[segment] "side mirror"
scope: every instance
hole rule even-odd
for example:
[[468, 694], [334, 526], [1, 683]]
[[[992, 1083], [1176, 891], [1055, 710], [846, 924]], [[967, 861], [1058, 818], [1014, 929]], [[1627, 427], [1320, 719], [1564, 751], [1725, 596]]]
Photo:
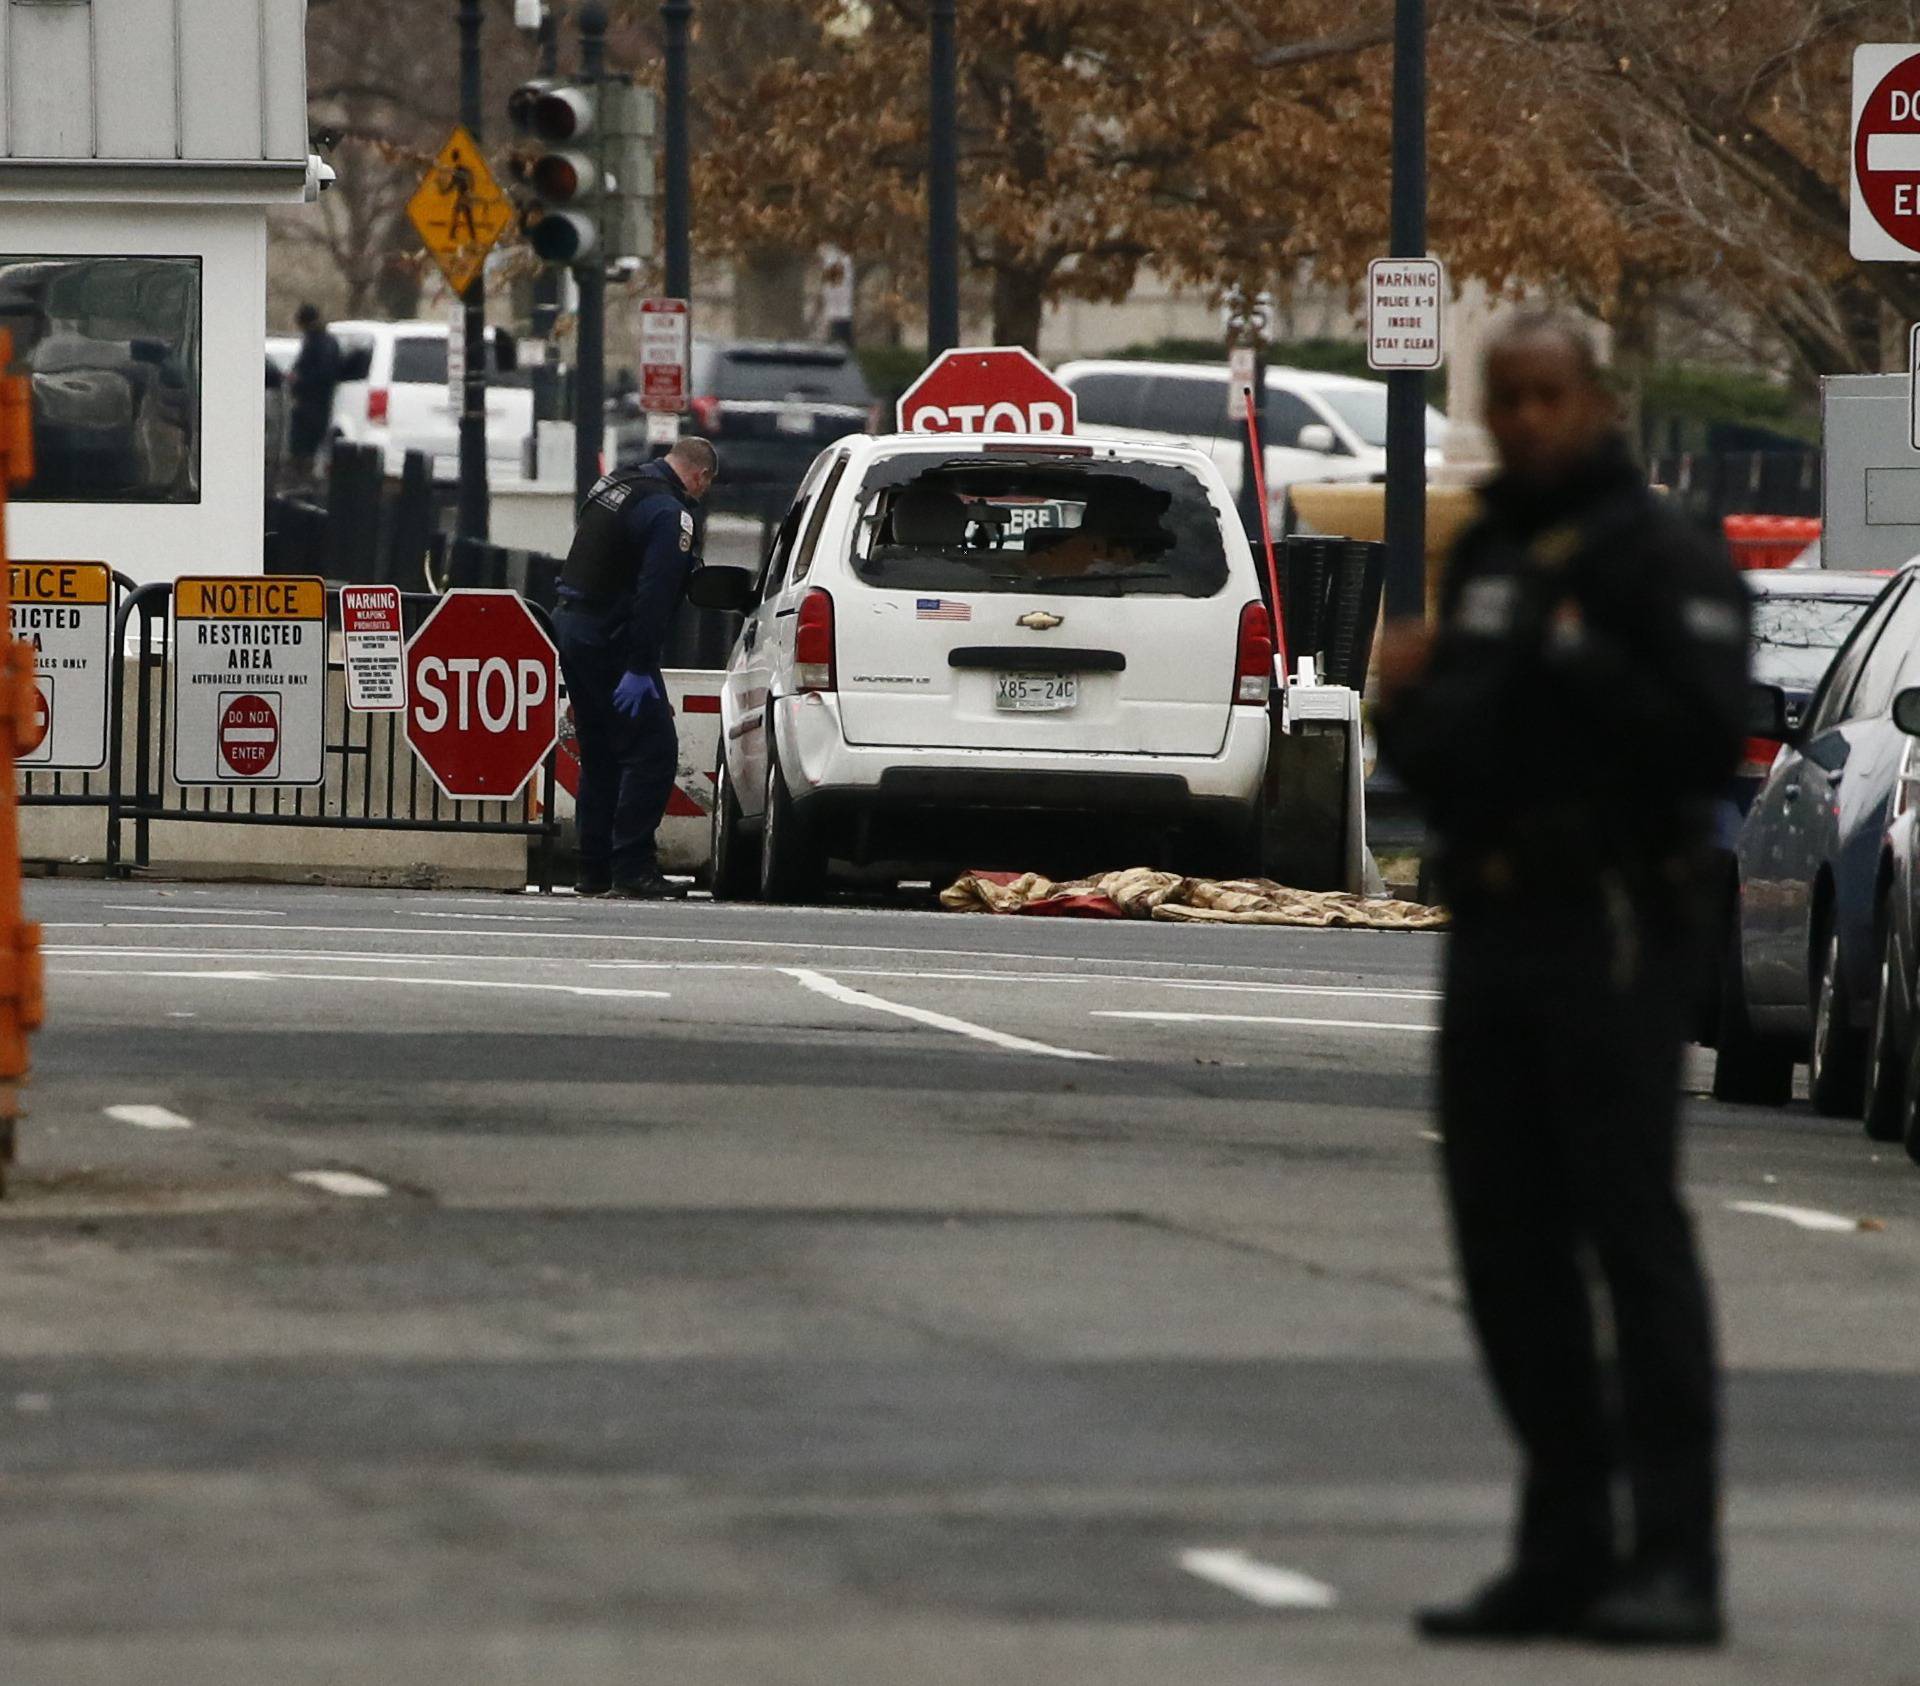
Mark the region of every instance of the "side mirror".
[[[1788, 698], [1780, 687], [1755, 682], [1749, 689], [1745, 735], [1785, 742], [1796, 736], [1790, 717]], [[1920, 701], [1920, 692], [1911, 693]]]
[[1897, 693], [1892, 705], [1892, 717], [1896, 725], [1903, 731], [1920, 737], [1920, 687], [1912, 687]]
[[1300, 429], [1296, 442], [1298, 449], [1326, 455], [1335, 454], [1339, 448], [1337, 436], [1331, 426], [1323, 423], [1310, 423]]
[[701, 610], [742, 613], [753, 605], [756, 580], [754, 573], [748, 569], [727, 565], [709, 564], [696, 568], [691, 577], [687, 593], [688, 601]]

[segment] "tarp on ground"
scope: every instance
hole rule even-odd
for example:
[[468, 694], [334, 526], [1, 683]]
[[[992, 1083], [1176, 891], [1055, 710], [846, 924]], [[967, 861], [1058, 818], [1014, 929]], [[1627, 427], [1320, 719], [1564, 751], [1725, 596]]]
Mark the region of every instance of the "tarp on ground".
[[1413, 902], [1362, 897], [1350, 893], [1302, 891], [1262, 879], [1210, 880], [1135, 868], [1059, 883], [1040, 874], [974, 870], [940, 893], [942, 907], [960, 912], [1119, 918], [1152, 918], [1166, 921], [1430, 931], [1448, 925], [1446, 910]]

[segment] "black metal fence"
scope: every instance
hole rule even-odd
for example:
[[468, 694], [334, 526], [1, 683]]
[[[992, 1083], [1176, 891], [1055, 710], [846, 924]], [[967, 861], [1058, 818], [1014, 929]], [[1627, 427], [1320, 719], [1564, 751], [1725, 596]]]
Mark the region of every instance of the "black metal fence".
[[1732, 514], [1821, 515], [1821, 454], [1811, 450], [1690, 452], [1655, 454], [1647, 460], [1651, 483], [1665, 488], [1680, 510], [1702, 527], [1717, 533], [1725, 516]]
[[[136, 587], [120, 578], [109, 672], [109, 748], [106, 768], [94, 773], [27, 772], [22, 776], [20, 799], [25, 806], [92, 807], [102, 811], [105, 865], [110, 873], [123, 873], [150, 865], [154, 824], [267, 826], [398, 833], [413, 832], [526, 837], [533, 844], [532, 880], [543, 892], [552, 888], [554, 847], [560, 830], [555, 814], [556, 756], [550, 752], [537, 776], [538, 811], [522, 796], [508, 802], [455, 801], [444, 795], [407, 745], [402, 713], [363, 713], [347, 709], [342, 661], [330, 659], [323, 783], [317, 786], [182, 786], [171, 780], [171, 584]], [[402, 593], [403, 631], [410, 638], [439, 599], [431, 593]], [[339, 626], [338, 591], [328, 590], [328, 633]], [[545, 611], [532, 609], [551, 634]]]

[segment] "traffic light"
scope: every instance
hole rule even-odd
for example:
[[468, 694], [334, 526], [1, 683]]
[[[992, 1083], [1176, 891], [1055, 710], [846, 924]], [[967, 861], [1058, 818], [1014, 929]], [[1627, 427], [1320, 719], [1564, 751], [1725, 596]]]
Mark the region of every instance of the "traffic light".
[[540, 80], [521, 85], [508, 100], [508, 113], [517, 132], [527, 144], [514, 157], [515, 174], [536, 198], [524, 217], [527, 239], [536, 256], [549, 263], [574, 264], [592, 256], [601, 245], [599, 223], [604, 174], [600, 157], [602, 138], [597, 131], [598, 101], [592, 88]]
[[538, 79], [521, 85], [508, 100], [509, 115], [524, 144], [515, 154], [515, 174], [535, 199], [524, 216], [528, 242], [542, 261], [571, 265], [596, 257], [608, 265], [653, 256], [654, 224], [656, 103], [652, 92], [618, 80], [592, 87]]

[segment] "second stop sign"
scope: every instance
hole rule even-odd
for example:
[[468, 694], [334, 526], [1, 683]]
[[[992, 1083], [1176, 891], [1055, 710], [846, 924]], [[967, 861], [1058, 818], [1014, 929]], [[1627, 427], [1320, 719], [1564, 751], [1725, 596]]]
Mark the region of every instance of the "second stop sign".
[[459, 590], [445, 595], [407, 645], [406, 739], [446, 796], [458, 800], [506, 801], [518, 794], [558, 740], [559, 662], [554, 645], [519, 595], [509, 591]]

